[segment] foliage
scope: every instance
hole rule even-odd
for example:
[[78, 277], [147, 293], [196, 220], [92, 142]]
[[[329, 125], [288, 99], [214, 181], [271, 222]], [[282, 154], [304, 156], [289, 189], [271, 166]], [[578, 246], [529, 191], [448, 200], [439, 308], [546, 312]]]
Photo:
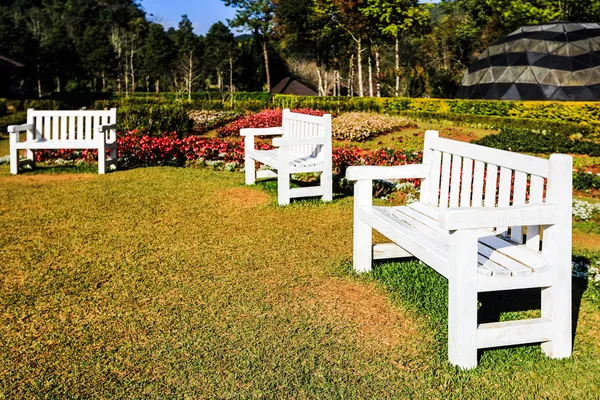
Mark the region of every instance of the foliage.
[[332, 129], [332, 134], [334, 138], [340, 140], [363, 141], [378, 135], [398, 131], [405, 128], [412, 127], [416, 127], [415, 123], [404, 117], [361, 112], [351, 112], [342, 114], [333, 120]]
[[0, 132], [7, 132], [7, 127], [11, 125], [17, 125], [26, 123], [27, 119], [27, 113], [22, 111], [7, 115], [3, 117], [0, 117]]
[[578, 139], [572, 139], [563, 134], [540, 130], [535, 131], [505, 127], [499, 134], [486, 136], [476, 141], [477, 144], [500, 149], [518, 152], [551, 154], [549, 153], [562, 153], [583, 154], [591, 156], [600, 156], [600, 143], [593, 141]]
[[[220, 137], [226, 137], [239, 136], [240, 130], [244, 128], [264, 128], [277, 127], [282, 125], [282, 110], [278, 109], [274, 110], [264, 110], [256, 114], [253, 114], [239, 119], [217, 130], [217, 135]], [[324, 115], [323, 111], [308, 109], [295, 109], [291, 112], [320, 116]]]
[[583, 172], [578, 172], [573, 175], [573, 188], [576, 190], [581, 190], [585, 191], [586, 190], [593, 189], [600, 190], [600, 176], [595, 174]]
[[417, 115], [421, 113], [424, 118], [441, 119], [469, 123], [471, 119], [475, 123], [488, 124], [497, 129], [506, 124], [527, 127], [531, 126], [539, 129], [540, 125], [550, 128], [555, 131], [570, 131], [569, 135], [581, 134], [585, 136], [600, 134], [600, 104], [593, 102], [536, 102], [473, 100], [419, 99], [409, 98], [367, 98], [345, 97], [319, 97], [280, 95], [274, 95], [272, 103], [276, 107], [314, 108], [329, 111], [341, 112], [350, 111], [371, 111], [395, 114]]
[[123, 105], [118, 110], [118, 118], [119, 128], [126, 131], [141, 130], [155, 135], [159, 135], [165, 132], [178, 132], [182, 134], [192, 130], [193, 123], [188, 114], [188, 108], [183, 104], [171, 104]]

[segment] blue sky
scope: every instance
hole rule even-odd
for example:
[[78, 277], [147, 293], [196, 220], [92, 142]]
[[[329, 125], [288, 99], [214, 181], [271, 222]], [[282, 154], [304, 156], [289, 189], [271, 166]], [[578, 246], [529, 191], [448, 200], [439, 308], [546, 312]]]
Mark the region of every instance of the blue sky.
[[153, 17], [148, 17], [153, 21], [161, 23], [166, 27], [176, 27], [183, 14], [187, 14], [192, 23], [197, 34], [205, 34], [213, 23], [220, 21], [226, 23], [226, 19], [234, 17], [235, 9], [225, 6], [223, 0], [141, 0], [141, 5], [148, 14], [153, 14]]
[[[226, 23], [226, 19], [232, 19], [235, 13], [235, 9], [225, 6], [223, 0], [141, 0], [141, 5], [148, 14], [153, 14], [153, 17], [148, 16], [153, 21], [161, 23], [166, 27], [176, 27], [183, 14], [187, 14], [192, 23], [197, 34], [205, 34], [213, 23], [220, 21]], [[428, 2], [439, 2], [439, 0], [429, 0]]]

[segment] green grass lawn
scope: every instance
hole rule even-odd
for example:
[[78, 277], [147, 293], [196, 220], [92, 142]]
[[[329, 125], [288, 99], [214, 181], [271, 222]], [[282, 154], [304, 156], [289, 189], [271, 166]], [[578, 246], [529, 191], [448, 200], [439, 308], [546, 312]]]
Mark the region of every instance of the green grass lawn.
[[[478, 369], [464, 373], [447, 365], [445, 351], [446, 281], [417, 262], [381, 264], [371, 275], [357, 276], [351, 273], [352, 197], [338, 197], [331, 205], [309, 200], [279, 209], [271, 185], [244, 187], [242, 174], [187, 168], [152, 168], [121, 171], [101, 176], [92, 173], [8, 175], [8, 168], [0, 165], [0, 398], [180, 397], [217, 398], [589, 398], [600, 390], [600, 296], [576, 280], [576, 304], [582, 292], [573, 359], [561, 361], [545, 359], [537, 345], [484, 351]], [[506, 305], [504, 319], [530, 313], [535, 300], [516, 315], [510, 301], [482, 298], [482, 307]]]

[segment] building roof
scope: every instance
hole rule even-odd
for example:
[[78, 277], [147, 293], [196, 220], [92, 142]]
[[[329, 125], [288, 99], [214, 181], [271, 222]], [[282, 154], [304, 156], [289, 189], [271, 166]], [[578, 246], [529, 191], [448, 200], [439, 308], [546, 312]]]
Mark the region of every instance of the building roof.
[[271, 93], [276, 94], [290, 94], [304, 96], [316, 96], [319, 94], [315, 91], [297, 80], [287, 77], [289, 78], [285, 78], [274, 87], [271, 91]]
[[457, 97], [474, 99], [591, 101], [600, 100], [600, 25], [595, 23], [578, 23], [556, 22], [546, 24], [522, 27], [496, 42], [483, 52], [469, 67], [465, 75]]

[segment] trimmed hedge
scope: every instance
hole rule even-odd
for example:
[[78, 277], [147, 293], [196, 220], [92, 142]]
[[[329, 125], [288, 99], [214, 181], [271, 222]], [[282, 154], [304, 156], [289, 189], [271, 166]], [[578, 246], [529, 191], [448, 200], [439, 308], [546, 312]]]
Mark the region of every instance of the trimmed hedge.
[[[539, 129], [539, 121], [559, 123], [573, 123], [572, 127], [579, 126], [580, 131], [596, 134], [600, 133], [600, 102], [546, 102], [496, 101], [482, 100], [387, 98], [331, 97], [309, 97], [286, 95], [273, 95], [272, 106], [284, 108], [314, 108], [329, 111], [343, 112], [348, 111], [365, 111], [404, 114], [408, 112], [413, 113], [430, 113], [444, 116], [448, 120], [463, 119], [467, 116], [472, 117], [493, 117], [496, 122], [498, 117], [534, 121]], [[463, 117], [453, 117], [459, 114]]]
[[595, 189], [600, 190], [600, 175], [595, 175], [590, 173], [582, 172], [578, 172], [573, 175], [573, 188], [576, 190], [584, 190]]
[[27, 119], [27, 114], [25, 111], [21, 111], [0, 118], [0, 132], [5, 133], [7, 132], [7, 127], [11, 125], [18, 125], [26, 123]]
[[146, 132], [153, 135], [159, 135], [165, 132], [177, 132], [181, 134], [186, 133], [191, 130], [193, 126], [193, 122], [188, 115], [188, 108], [183, 104], [166, 104], [122, 105], [118, 111], [118, 120], [119, 128], [125, 131], [130, 131], [137, 130]]
[[546, 131], [533, 131], [507, 127], [502, 129], [500, 133], [495, 135], [488, 135], [474, 142], [478, 144], [499, 149], [529, 153], [541, 153], [545, 154], [556, 153], [584, 154], [595, 157], [600, 156], [600, 143], [587, 140], [575, 140], [571, 139], [565, 134]]

